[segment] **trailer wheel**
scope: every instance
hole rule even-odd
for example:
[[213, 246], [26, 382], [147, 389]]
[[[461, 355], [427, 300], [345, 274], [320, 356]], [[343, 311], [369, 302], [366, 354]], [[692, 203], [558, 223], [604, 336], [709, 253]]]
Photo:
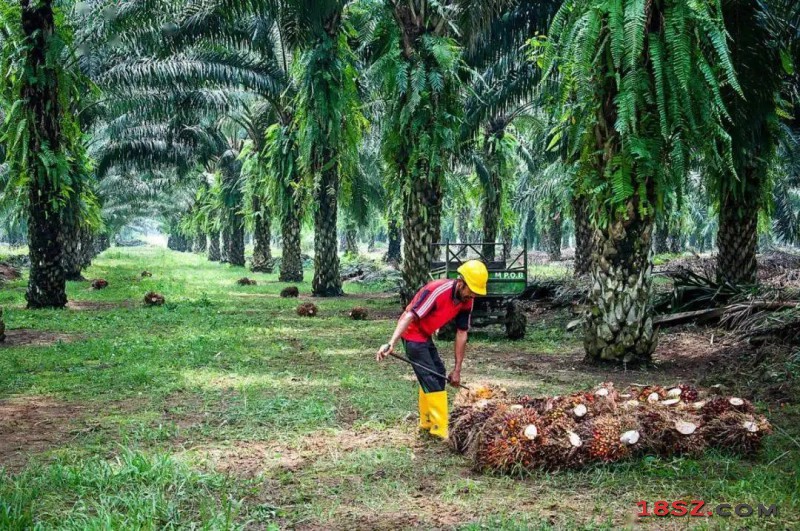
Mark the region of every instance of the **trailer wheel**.
[[527, 322], [527, 318], [522, 309], [522, 307], [519, 301], [513, 300], [506, 304], [506, 334], [509, 339], [514, 340], [522, 339], [525, 337]]
[[455, 324], [451, 322], [447, 324], [440, 328], [437, 334], [437, 338], [442, 341], [454, 341], [456, 334], [456, 329]]

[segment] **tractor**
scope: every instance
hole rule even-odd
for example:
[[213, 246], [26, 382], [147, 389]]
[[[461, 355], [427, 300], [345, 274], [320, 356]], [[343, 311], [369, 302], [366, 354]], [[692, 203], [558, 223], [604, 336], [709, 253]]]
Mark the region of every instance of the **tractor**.
[[[433, 279], [458, 278], [457, 268], [464, 262], [471, 259], [481, 260], [487, 266], [489, 277], [486, 296], [476, 298], [472, 315], [472, 327], [482, 327], [494, 324], [504, 324], [507, 337], [514, 340], [524, 338], [526, 330], [527, 320], [519, 299], [527, 287], [528, 276], [527, 249], [527, 241], [524, 240], [522, 251], [513, 257], [505, 243], [433, 243], [433, 259], [429, 273]], [[448, 340], [454, 339], [455, 329], [452, 324], [440, 330], [438, 335], [439, 339]], [[486, 258], [492, 255], [491, 251], [495, 251], [492, 261]]]

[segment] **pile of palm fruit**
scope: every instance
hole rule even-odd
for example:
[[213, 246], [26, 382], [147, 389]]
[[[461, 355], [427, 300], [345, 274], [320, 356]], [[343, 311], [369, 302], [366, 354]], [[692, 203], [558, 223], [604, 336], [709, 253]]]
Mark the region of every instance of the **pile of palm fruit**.
[[769, 422], [762, 416], [756, 415], [750, 402], [736, 397], [710, 396], [691, 386], [682, 384], [667, 388], [656, 386], [633, 386], [621, 392], [610, 383], [605, 383], [594, 389], [565, 396], [534, 398], [527, 396], [510, 397], [503, 389], [491, 386], [480, 386], [470, 390], [462, 390], [456, 399], [452, 414], [449, 441], [453, 448], [471, 459], [478, 470], [510, 473], [533, 470], [556, 470], [576, 468], [592, 463], [618, 461], [636, 456], [655, 455], [667, 457], [675, 455], [697, 455], [711, 447], [743, 455], [752, 455], [759, 450], [763, 436], [771, 431]]

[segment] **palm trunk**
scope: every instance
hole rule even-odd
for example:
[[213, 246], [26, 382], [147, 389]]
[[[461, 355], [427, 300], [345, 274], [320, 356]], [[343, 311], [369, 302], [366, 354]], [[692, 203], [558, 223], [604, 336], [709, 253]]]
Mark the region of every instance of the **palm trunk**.
[[352, 228], [348, 228], [345, 232], [345, 251], [344, 249], [345, 256], [352, 257], [357, 257], [359, 253], [357, 241], [357, 230]]
[[84, 270], [91, 266], [93, 260], [96, 255], [95, 248], [96, 250], [96, 234], [88, 228], [84, 228], [81, 232], [81, 268]]
[[668, 241], [669, 235], [667, 220], [663, 219], [656, 223], [654, 242], [654, 253], [659, 254], [668, 253], [669, 251]]
[[433, 223], [441, 211], [441, 186], [426, 179], [415, 179], [410, 190], [404, 194], [405, 223], [403, 232], [404, 244], [403, 278], [405, 284], [401, 296], [404, 301], [412, 298], [419, 288], [427, 283], [433, 254], [431, 245], [439, 239], [439, 226]]
[[245, 223], [244, 216], [238, 211], [231, 212], [230, 227], [230, 236], [228, 242], [228, 246], [227, 259], [230, 264], [237, 267], [244, 267], [246, 263], [245, 260]]
[[[600, 361], [640, 362], [649, 360], [656, 346], [656, 339], [650, 309], [651, 279], [651, 264], [649, 259], [653, 221], [647, 218], [643, 219], [637, 216], [627, 220], [620, 218], [610, 221], [605, 229], [596, 228], [594, 234], [594, 250], [589, 298], [590, 305], [585, 324], [584, 344], [588, 361]], [[628, 211], [635, 212], [635, 207]]]
[[497, 242], [499, 223], [501, 212], [501, 185], [499, 177], [491, 166], [489, 171], [492, 171], [491, 178], [484, 192], [485, 195], [482, 207], [483, 227], [483, 242], [482, 253], [487, 261], [491, 261], [495, 260], [496, 245], [489, 245]]
[[731, 195], [726, 195], [721, 202], [719, 216], [719, 227], [717, 237], [718, 254], [717, 259], [717, 274], [720, 279], [735, 285], [742, 284], [752, 284], [756, 282], [757, 266], [756, 258], [757, 244], [757, 225], [758, 211], [755, 198], [747, 197], [738, 200]]
[[252, 203], [253, 211], [256, 213], [254, 227], [254, 249], [252, 262], [250, 270], [254, 272], [272, 273], [274, 268], [274, 263], [272, 257], [270, 244], [271, 234], [271, 211], [266, 205], [262, 205], [261, 200], [254, 196]]
[[469, 222], [470, 212], [468, 207], [461, 207], [458, 212], [458, 216], [459, 218], [457, 224], [458, 237], [459, 243], [469, 243]]
[[[340, 277], [339, 260], [337, 252], [337, 216], [339, 185], [338, 170], [334, 168], [322, 172], [320, 185], [315, 189], [314, 196], [318, 207], [315, 213], [315, 239], [314, 276], [312, 282], [312, 293], [316, 296], [327, 297], [343, 295], [342, 282]], [[332, 160], [332, 155], [325, 160]]]
[[222, 228], [220, 236], [221, 240], [220, 251], [220, 263], [229, 263], [228, 252], [230, 248], [231, 233], [232, 233], [231, 229], [228, 223], [225, 223]]
[[282, 244], [282, 255], [280, 269], [279, 280], [283, 282], [303, 282], [303, 271], [301, 249], [301, 239], [300, 220], [295, 209], [289, 209], [289, 211], [285, 214], [281, 224]]
[[62, 266], [64, 270], [65, 277], [67, 281], [82, 281], [86, 279], [81, 274], [83, 265], [82, 246], [82, 234], [83, 230], [78, 219], [76, 219], [74, 215], [68, 214], [63, 217], [63, 222], [62, 227], [64, 242], [62, 253]]
[[513, 242], [513, 238], [512, 231], [510, 227], [505, 227], [502, 232], [503, 238], [503, 259], [506, 263], [510, 260], [511, 256], [512, 246]]
[[3, 317], [3, 310], [0, 306], [0, 343], [4, 341], [6, 336], [5, 335], [5, 325]]
[[207, 254], [208, 261], [217, 262], [221, 260], [220, 243], [220, 235], [219, 231], [210, 231], [208, 235]]
[[556, 213], [550, 217], [547, 235], [547, 244], [549, 259], [551, 261], [561, 261], [561, 247], [563, 235], [563, 221], [560, 213]]
[[22, 13], [21, 18], [23, 32], [27, 42], [26, 47], [22, 52], [26, 69], [21, 98], [30, 109], [31, 118], [27, 124], [30, 139], [31, 163], [28, 191], [29, 200], [28, 241], [31, 266], [26, 296], [28, 308], [62, 308], [67, 304], [65, 275], [62, 267], [63, 247], [60, 213], [55, 205], [59, 204], [60, 195], [50, 174], [51, 170], [39, 158], [45, 151], [58, 152], [61, 144], [60, 116], [61, 110], [57, 75], [47, 56], [55, 29], [55, 25], [51, 0], [21, 0]]
[[63, 252], [60, 217], [53, 209], [58, 194], [54, 191], [51, 183], [32, 180], [30, 185], [29, 200], [30, 209], [28, 222], [29, 232], [28, 236], [31, 265], [28, 288], [26, 294], [27, 308], [61, 308], [67, 304], [66, 290], [66, 277], [62, 264]]
[[588, 274], [591, 270], [593, 238], [589, 214], [588, 201], [583, 197], [575, 196], [572, 201], [572, 205], [575, 229], [575, 253], [574, 276], [579, 277]]
[[394, 213], [390, 211], [388, 223], [388, 249], [384, 261], [388, 263], [401, 264], [401, 232], [398, 221], [394, 216]]
[[207, 244], [207, 236], [204, 232], [199, 232], [194, 239], [192, 251], [196, 253], [201, 254], [206, 252]]

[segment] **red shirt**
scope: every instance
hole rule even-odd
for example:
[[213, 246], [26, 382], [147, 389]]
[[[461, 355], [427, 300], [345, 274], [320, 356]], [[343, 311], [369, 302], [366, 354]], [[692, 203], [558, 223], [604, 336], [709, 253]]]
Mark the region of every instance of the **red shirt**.
[[447, 279], [441, 279], [430, 282], [417, 293], [405, 310], [414, 313], [415, 318], [401, 337], [407, 341], [420, 342], [427, 342], [436, 331], [446, 324], [455, 319], [457, 329], [465, 331], [469, 330], [473, 301], [460, 301], [457, 297], [456, 288], [457, 280]]

